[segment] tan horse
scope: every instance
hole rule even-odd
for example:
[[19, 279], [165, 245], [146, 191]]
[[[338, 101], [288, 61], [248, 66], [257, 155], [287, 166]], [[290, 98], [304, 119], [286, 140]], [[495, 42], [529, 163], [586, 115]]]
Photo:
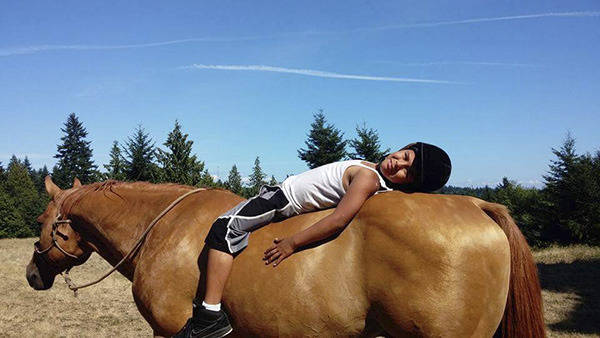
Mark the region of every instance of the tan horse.
[[[489, 337], [495, 334], [507, 337], [544, 337], [539, 281], [534, 262], [525, 240], [503, 206], [464, 196], [413, 194], [390, 192], [371, 197], [347, 228], [336, 238], [296, 253], [276, 268], [263, 265], [262, 254], [275, 237], [288, 236], [312, 224], [332, 211], [328, 210], [303, 215], [266, 226], [251, 235], [249, 247], [236, 259], [223, 301], [234, 325], [234, 335], [242, 337], [261, 336], [362, 336]], [[46, 188], [52, 200], [39, 220], [43, 224], [38, 249], [51, 248], [43, 254], [35, 254], [27, 268], [27, 279], [34, 289], [49, 289], [59, 272], [69, 267], [82, 264], [94, 250], [113, 265], [126, 254], [153, 218], [175, 199], [194, 188], [169, 184], [106, 182], [83, 186], [76, 180], [73, 188], [62, 191], [47, 177]], [[225, 190], [204, 190], [189, 196], [163, 217], [150, 232], [138, 253], [118, 270], [132, 282], [133, 295], [139, 310], [157, 335], [170, 336], [179, 330], [191, 314], [191, 303], [196, 295], [202, 295], [205, 253], [203, 240], [214, 219], [243, 199]], [[57, 223], [55, 233], [56, 245], [52, 241], [52, 226], [59, 212], [72, 223]]]

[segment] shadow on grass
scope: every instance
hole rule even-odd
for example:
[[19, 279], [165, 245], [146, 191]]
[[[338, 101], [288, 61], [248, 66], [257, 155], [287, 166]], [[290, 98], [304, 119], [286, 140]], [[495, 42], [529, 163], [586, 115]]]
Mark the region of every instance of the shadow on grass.
[[566, 293], [574, 293], [579, 296], [581, 301], [569, 314], [567, 318], [557, 323], [549, 325], [552, 330], [582, 333], [590, 334], [595, 333], [600, 333], [600, 279], [600, 259], [585, 261], [578, 261], [568, 264], [563, 263], [551, 264], [545, 264], [541, 263], [537, 265], [540, 277], [542, 288], [548, 291]]

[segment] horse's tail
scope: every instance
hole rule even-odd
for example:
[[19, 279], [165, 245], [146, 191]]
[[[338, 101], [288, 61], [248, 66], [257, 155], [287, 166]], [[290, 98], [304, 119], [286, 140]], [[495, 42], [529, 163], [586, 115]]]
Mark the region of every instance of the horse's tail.
[[490, 203], [479, 200], [478, 204], [483, 211], [497, 223], [507, 236], [509, 243], [511, 258], [509, 289], [504, 314], [494, 337], [545, 337], [545, 326], [543, 317], [541, 289], [536, 266], [531, 252], [526, 240], [510, 215], [506, 207], [499, 204]]

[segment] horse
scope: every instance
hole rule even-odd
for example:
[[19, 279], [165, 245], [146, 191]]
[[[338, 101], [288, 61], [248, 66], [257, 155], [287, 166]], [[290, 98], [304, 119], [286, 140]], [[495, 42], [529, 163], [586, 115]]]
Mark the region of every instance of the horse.
[[[465, 196], [394, 192], [380, 193], [368, 199], [359, 212], [342, 232], [333, 237], [300, 250], [276, 268], [263, 264], [262, 254], [275, 237], [286, 237], [309, 226], [330, 213], [331, 209], [299, 215], [264, 227], [251, 235], [248, 248], [237, 257], [224, 293], [223, 304], [229, 314], [236, 337], [315, 336], [472, 337], [545, 337], [540, 286], [534, 261], [526, 241], [504, 206]], [[178, 197], [195, 189], [184, 185], [108, 181], [83, 185], [76, 178], [72, 188], [62, 190], [47, 177], [44, 184], [51, 199], [38, 221], [41, 225], [41, 235], [26, 270], [26, 278], [33, 289], [40, 290], [49, 289], [59, 273], [85, 262], [93, 251], [114, 265], [127, 254], [153, 218]], [[244, 199], [231, 192], [221, 189], [207, 189], [191, 193], [163, 216], [148, 233], [139, 249], [116, 269], [131, 281], [134, 301], [156, 336], [171, 336], [180, 330], [192, 313], [192, 299], [203, 295], [206, 252], [203, 241], [214, 219]]]

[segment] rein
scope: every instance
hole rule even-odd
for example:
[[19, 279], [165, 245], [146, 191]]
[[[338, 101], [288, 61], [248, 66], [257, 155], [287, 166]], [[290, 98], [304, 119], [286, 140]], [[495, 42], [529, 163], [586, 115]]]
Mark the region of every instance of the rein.
[[[95, 280], [81, 285], [77, 285], [70, 279], [69, 272], [72, 266], [61, 273], [69, 289], [73, 291], [76, 298], [77, 296], [77, 290], [94, 285], [100, 282], [117, 270], [127, 259], [134, 257], [138, 250], [141, 246], [146, 236], [162, 217], [166, 214], [181, 201], [190, 195], [206, 189], [204, 188], [199, 188], [190, 191], [182, 195], [176, 199], [159, 214], [154, 219], [148, 226], [128, 253], [114, 266], [103, 275]], [[70, 219], [60, 220], [61, 216], [59, 212], [52, 226], [52, 243], [48, 248], [41, 250], [38, 249], [39, 242], [34, 243], [35, 253], [42, 256], [53, 248], [55, 247], [64, 254], [72, 258], [78, 259], [80, 258], [69, 253], [62, 248], [56, 240], [57, 229], [59, 224], [68, 223], [68, 224], [72, 223]]]

